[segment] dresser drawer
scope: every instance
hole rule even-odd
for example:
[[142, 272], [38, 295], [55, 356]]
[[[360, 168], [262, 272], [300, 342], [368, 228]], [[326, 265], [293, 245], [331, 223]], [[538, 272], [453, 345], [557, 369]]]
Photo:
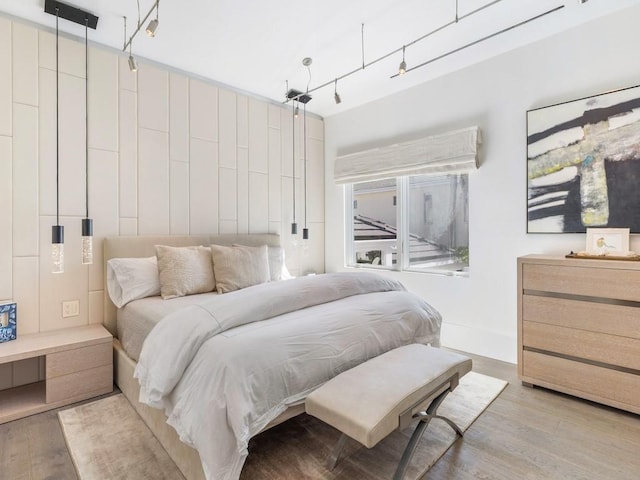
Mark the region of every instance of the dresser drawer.
[[624, 300], [640, 302], [640, 271], [609, 268], [574, 267], [563, 265], [522, 264], [522, 289], [527, 290], [562, 293], [573, 295]]
[[640, 375], [637, 375], [537, 353], [525, 351], [523, 355], [523, 375], [526, 381], [542, 386], [603, 403], [640, 414]]
[[640, 339], [640, 308], [622, 305], [616, 305], [559, 298], [529, 295], [522, 295], [522, 320], [544, 323], [555, 325]]
[[98, 344], [69, 350], [46, 355], [46, 378], [48, 379], [101, 366], [112, 364], [112, 342], [106, 342]]
[[636, 370], [640, 373], [640, 340], [632, 338], [563, 327], [535, 322], [523, 321], [522, 325], [523, 331], [523, 347], [536, 349], [579, 358], [614, 366], [618, 366]]
[[48, 379], [46, 385], [46, 403], [52, 403], [64, 400], [77, 400], [81, 398], [87, 398], [106, 393], [111, 392], [113, 388], [113, 368], [111, 362], [110, 364]]

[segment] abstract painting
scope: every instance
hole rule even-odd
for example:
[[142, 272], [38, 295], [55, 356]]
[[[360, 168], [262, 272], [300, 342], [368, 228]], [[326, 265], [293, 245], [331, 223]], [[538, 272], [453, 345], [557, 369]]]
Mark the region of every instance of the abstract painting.
[[640, 85], [527, 111], [527, 176], [528, 202], [527, 233], [584, 233], [587, 228], [630, 228], [631, 233], [640, 233]]

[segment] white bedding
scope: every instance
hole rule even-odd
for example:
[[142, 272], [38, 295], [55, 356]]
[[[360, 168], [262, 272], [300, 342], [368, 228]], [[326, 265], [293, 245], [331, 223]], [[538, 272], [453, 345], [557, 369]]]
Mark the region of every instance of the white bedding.
[[264, 284], [215, 297], [200, 305], [186, 307], [167, 316], [152, 330], [145, 341], [135, 373], [141, 384], [140, 401], [164, 410], [182, 440], [198, 450], [207, 479], [238, 479], [247, 454], [248, 441], [289, 406], [301, 402], [312, 391], [337, 374], [381, 353], [399, 346], [416, 342], [438, 344], [441, 319], [438, 312], [417, 296], [407, 292], [400, 283], [369, 273], [337, 273]]

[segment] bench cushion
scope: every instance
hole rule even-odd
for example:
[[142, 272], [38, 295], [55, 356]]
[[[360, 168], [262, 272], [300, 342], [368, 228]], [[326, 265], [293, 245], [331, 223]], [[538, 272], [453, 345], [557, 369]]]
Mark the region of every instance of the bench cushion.
[[472, 364], [471, 359], [459, 354], [420, 344], [412, 344], [392, 350], [370, 360], [338, 375], [310, 394], [305, 401], [306, 412], [331, 425], [369, 448], [373, 447], [381, 440], [398, 428], [400, 415], [413, 406], [426, 408], [425, 402], [445, 390], [440, 386], [457, 373], [460, 378], [471, 370]]

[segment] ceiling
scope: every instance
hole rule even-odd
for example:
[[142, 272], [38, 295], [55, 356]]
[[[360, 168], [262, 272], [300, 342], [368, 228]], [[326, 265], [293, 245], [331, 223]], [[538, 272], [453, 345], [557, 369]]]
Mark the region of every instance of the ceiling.
[[[640, 4], [640, 0], [288, 0], [253, 1], [240, 0], [160, 0], [159, 25], [156, 38], [149, 38], [142, 29], [133, 42], [133, 53], [139, 62], [154, 61], [277, 102], [284, 101], [287, 85], [301, 91], [312, 90], [325, 83], [330, 84], [311, 93], [312, 99], [307, 106], [307, 110], [326, 117], [408, 88], [523, 45], [622, 9]], [[137, 0], [70, 0], [65, 2], [99, 16], [97, 30], [88, 32], [90, 41], [121, 50], [124, 43], [123, 15], [127, 17], [130, 35], [138, 22]], [[44, 0], [0, 0], [0, 12], [55, 29], [55, 17], [44, 12]], [[445, 55], [404, 75], [391, 78], [398, 71], [403, 45], [407, 45], [405, 55], [408, 69]], [[62, 19], [59, 29], [71, 35], [84, 37], [84, 27]], [[153, 0], [138, 0], [142, 19], [153, 6]], [[355, 71], [338, 82], [336, 87], [343, 101], [338, 106], [334, 101], [334, 79]], [[393, 55], [372, 65], [367, 64], [395, 50]], [[309, 71], [302, 63], [304, 57], [313, 58]], [[413, 44], [415, 40], [440, 28], [440, 30]], [[457, 3], [459, 21], [454, 23]], [[543, 14], [562, 6], [553, 13]]]

